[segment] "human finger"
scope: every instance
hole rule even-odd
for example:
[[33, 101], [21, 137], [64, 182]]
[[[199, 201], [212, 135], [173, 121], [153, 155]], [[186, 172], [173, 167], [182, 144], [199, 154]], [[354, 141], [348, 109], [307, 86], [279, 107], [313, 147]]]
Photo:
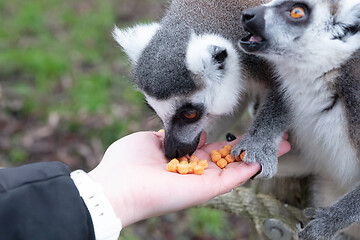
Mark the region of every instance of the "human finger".
[[[200, 178], [202, 178], [201, 184], [201, 189], [197, 190], [198, 194], [203, 195], [203, 199], [208, 200], [216, 196], [226, 193], [239, 186], [243, 184], [260, 171], [261, 168], [259, 163], [249, 164], [242, 162], [236, 162], [225, 166], [227, 168], [221, 169], [216, 166], [213, 168], [210, 163], [209, 167]], [[195, 183], [193, 179], [193, 184]]]

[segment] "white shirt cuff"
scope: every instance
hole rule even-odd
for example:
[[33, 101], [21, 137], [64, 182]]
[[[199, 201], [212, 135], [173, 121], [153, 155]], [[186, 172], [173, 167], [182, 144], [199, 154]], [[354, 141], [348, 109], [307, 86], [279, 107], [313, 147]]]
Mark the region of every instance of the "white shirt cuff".
[[89, 175], [82, 170], [77, 170], [71, 173], [71, 177], [79, 191], [80, 195], [83, 199], [91, 215], [95, 233], [96, 240], [117, 240], [120, 234], [122, 227], [121, 221], [116, 215], [100, 184], [96, 183]]

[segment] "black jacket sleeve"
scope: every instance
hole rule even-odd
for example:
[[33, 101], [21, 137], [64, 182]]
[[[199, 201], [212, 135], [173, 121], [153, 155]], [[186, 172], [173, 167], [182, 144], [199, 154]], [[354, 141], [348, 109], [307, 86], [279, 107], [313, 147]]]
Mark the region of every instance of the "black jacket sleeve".
[[19, 167], [0, 169], [0, 238], [7, 240], [25, 239], [48, 240], [57, 239], [94, 240], [95, 238], [93, 226], [90, 214], [77, 189], [74, 183], [70, 177], [70, 170], [65, 164], [58, 162], [43, 162], [41, 163], [30, 164]]

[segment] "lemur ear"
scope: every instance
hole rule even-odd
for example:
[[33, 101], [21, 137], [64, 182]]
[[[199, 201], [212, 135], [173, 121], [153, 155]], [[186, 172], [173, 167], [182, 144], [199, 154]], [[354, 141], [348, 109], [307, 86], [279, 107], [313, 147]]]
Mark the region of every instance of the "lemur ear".
[[199, 35], [192, 33], [188, 46], [186, 56], [186, 60], [187, 66], [190, 71], [195, 74], [199, 74], [203, 76], [208, 79], [217, 80], [221, 79], [223, 75], [227, 65], [233, 62], [237, 61], [237, 54], [235, 49], [230, 41], [226, 39], [221, 36], [213, 34]]
[[146, 47], [149, 43], [152, 38], [160, 27], [160, 24], [156, 23], [148, 24], [137, 25], [131, 28], [125, 29], [120, 29], [115, 26], [112, 32], [113, 37], [120, 45], [131, 60], [132, 64], [136, 65], [137, 62], [142, 52]]
[[209, 46], [210, 51], [212, 55], [213, 59], [215, 62], [215, 63], [219, 64], [219, 69], [224, 69], [224, 64], [226, 57], [227, 59], [228, 54], [226, 48], [213, 45]]

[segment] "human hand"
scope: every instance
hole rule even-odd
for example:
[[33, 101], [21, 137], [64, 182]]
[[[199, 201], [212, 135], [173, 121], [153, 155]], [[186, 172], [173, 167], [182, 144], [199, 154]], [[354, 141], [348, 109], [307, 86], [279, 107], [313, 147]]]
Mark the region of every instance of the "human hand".
[[[164, 154], [163, 145], [164, 133], [154, 132], [139, 132], [127, 136], [113, 143], [107, 150], [100, 164], [93, 170], [89, 174], [94, 180], [103, 186], [105, 193], [110, 201], [118, 217], [122, 220], [123, 227], [144, 219], [151, 217], [165, 214], [201, 204], [216, 196], [223, 194], [242, 184], [255, 174], [260, 170], [260, 165], [257, 163], [250, 165], [240, 162], [236, 162], [228, 165], [225, 169], [221, 169], [214, 164], [210, 159], [210, 154], [212, 150], [221, 148], [227, 144], [235, 145], [238, 141], [206, 144], [206, 134], [202, 135], [197, 151], [195, 153], [199, 158], [208, 160], [209, 166], [202, 175], [189, 174], [187, 175], [182, 175], [165, 171], [168, 161]], [[279, 155], [283, 154], [290, 150], [290, 146], [287, 142], [283, 141], [280, 146]]]

